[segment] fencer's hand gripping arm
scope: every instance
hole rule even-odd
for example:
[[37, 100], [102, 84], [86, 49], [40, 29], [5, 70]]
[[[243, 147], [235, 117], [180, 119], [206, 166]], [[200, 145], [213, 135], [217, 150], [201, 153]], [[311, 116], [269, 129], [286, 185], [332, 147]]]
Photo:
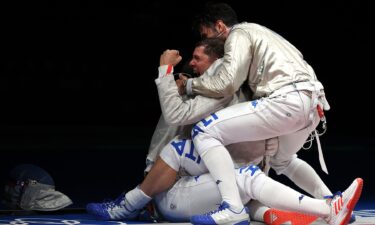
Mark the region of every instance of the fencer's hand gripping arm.
[[[178, 93], [178, 89], [174, 81], [173, 76], [160, 76], [160, 74], [164, 74], [168, 66], [164, 65], [159, 67], [159, 73], [159, 78], [155, 80], [158, 89], [161, 108], [166, 123], [173, 125], [185, 125], [195, 123], [212, 113], [227, 106], [233, 98], [237, 98], [237, 96], [229, 96], [222, 98], [209, 98], [202, 96], [197, 96], [194, 98], [188, 100], [187, 96], [182, 96]], [[218, 69], [222, 64], [222, 59], [217, 59], [207, 70], [206, 76], [212, 76]]]
[[220, 97], [233, 95], [239, 88], [247, 78], [249, 71], [252, 58], [251, 43], [250, 36], [242, 29], [237, 28], [232, 30], [225, 43], [225, 51], [223, 65], [215, 76], [202, 76], [199, 78], [189, 79], [186, 84], [186, 93], [189, 95], [201, 95], [211, 97]]

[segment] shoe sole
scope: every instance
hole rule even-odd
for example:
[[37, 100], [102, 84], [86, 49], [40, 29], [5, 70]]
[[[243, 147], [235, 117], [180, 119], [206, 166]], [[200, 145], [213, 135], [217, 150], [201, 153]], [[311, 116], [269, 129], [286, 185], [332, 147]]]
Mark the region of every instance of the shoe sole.
[[[217, 224], [215, 225], [250, 225], [250, 221], [240, 221], [242, 222], [237, 222], [235, 223], [231, 222], [232, 223]], [[194, 225], [206, 225], [208, 224], [195, 223], [189, 222], [192, 223]]]
[[340, 224], [341, 225], [346, 225], [348, 224], [351, 217], [352, 212], [358, 201], [361, 195], [362, 190], [363, 186], [363, 179], [359, 178], [357, 178], [356, 181], [358, 185], [353, 196], [346, 206], [347, 210], [347, 211], [346, 215], [344, 219]]
[[270, 209], [271, 210], [267, 210], [264, 216], [264, 222], [268, 225], [280, 225], [289, 222], [293, 225], [308, 225], [315, 221], [319, 217], [315, 216], [296, 212], [289, 212], [280, 210]]
[[[249, 218], [247, 219], [234, 221], [230, 221], [225, 223], [214, 223], [217, 225], [250, 225], [250, 220]], [[193, 224], [194, 225], [208, 225], [208, 223], [194, 223], [191, 221], [189, 222]], [[213, 225], [215, 224], [211, 224], [209, 225]]]

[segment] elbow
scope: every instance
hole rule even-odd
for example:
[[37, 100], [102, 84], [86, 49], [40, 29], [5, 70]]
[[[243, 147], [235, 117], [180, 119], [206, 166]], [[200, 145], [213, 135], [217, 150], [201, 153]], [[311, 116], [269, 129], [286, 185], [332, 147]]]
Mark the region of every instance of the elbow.
[[237, 90], [238, 89], [236, 89], [234, 84], [229, 84], [231, 85], [225, 86], [227, 87], [223, 89], [222, 92], [224, 96], [224, 97], [229, 96], [230, 96], [234, 95]]
[[232, 82], [228, 80], [220, 80], [220, 81], [213, 85], [212, 85], [210, 89], [214, 90], [216, 96], [214, 97], [221, 97], [232, 96], [237, 90], [236, 85]]
[[224, 82], [222, 85], [218, 85], [218, 88], [214, 89], [216, 93], [216, 96], [214, 97], [225, 97], [234, 95], [237, 90], [236, 89], [235, 85], [232, 83], [228, 84], [224, 84]]

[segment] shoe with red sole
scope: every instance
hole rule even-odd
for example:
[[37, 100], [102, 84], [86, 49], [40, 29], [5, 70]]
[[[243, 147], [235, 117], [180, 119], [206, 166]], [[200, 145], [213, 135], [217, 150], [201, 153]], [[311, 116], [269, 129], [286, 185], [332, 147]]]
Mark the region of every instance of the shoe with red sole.
[[306, 225], [310, 224], [315, 221], [318, 217], [317, 216], [309, 215], [301, 213], [289, 211], [280, 210], [270, 208], [272, 209], [267, 210], [264, 215], [263, 218], [264, 218], [264, 222], [268, 225], [278, 225], [286, 223], [293, 225]]
[[325, 220], [331, 225], [347, 225], [351, 218], [353, 210], [361, 195], [362, 190], [363, 186], [363, 179], [357, 177], [348, 188], [342, 193], [336, 194], [330, 203], [331, 211], [330, 216]]

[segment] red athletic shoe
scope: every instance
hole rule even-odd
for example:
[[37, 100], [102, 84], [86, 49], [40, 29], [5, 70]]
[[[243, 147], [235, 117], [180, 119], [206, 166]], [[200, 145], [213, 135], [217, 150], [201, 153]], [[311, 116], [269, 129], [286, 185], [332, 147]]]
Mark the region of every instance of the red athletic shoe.
[[357, 177], [353, 182], [342, 194], [338, 194], [334, 196], [330, 203], [331, 211], [331, 215], [325, 220], [331, 225], [346, 225], [349, 223], [353, 210], [361, 195], [362, 190], [363, 186], [363, 179]]
[[292, 225], [306, 225], [310, 224], [315, 221], [318, 217], [316, 216], [309, 215], [296, 212], [289, 211], [285, 211], [271, 208], [266, 211], [263, 217], [264, 221], [267, 225], [279, 225], [288, 222]]

